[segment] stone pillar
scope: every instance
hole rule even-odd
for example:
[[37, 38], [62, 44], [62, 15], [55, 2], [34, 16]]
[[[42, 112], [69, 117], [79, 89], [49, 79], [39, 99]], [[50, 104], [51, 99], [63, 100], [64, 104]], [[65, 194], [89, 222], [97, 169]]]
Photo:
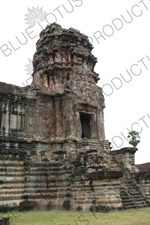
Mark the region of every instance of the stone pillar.
[[97, 109], [96, 118], [96, 129], [97, 139], [99, 140], [101, 137], [100, 124], [100, 118], [101, 120], [100, 115], [100, 109]]
[[90, 115], [91, 117], [91, 137], [89, 138], [93, 139], [97, 139], [98, 137], [98, 136], [97, 132], [98, 134], [97, 129], [97, 117], [95, 113], [94, 113]]
[[16, 126], [17, 130], [20, 130], [21, 128], [21, 113], [20, 115], [21, 111], [21, 107], [19, 103], [18, 102], [17, 113], [17, 128]]
[[55, 92], [60, 93], [61, 92], [60, 85], [60, 81], [59, 77], [55, 77]]
[[9, 124], [10, 126], [9, 119], [9, 100], [6, 104], [6, 108], [5, 119], [5, 135], [8, 136], [9, 132]]
[[22, 104], [21, 117], [21, 130], [24, 130], [24, 124], [25, 120], [24, 122], [25, 118], [25, 106], [26, 105]]
[[69, 117], [69, 120], [70, 132], [71, 130], [70, 134], [70, 138], [74, 137], [75, 135], [75, 124], [74, 117], [74, 113], [72, 109], [73, 108], [72, 101], [69, 101], [70, 109], [67, 116]]
[[80, 114], [78, 110], [76, 110], [75, 113], [75, 122], [76, 126], [75, 124], [76, 130], [76, 134], [77, 138], [79, 138], [80, 140], [82, 133], [82, 128], [80, 118]]
[[11, 114], [10, 117], [10, 129], [16, 129], [17, 119], [17, 115], [15, 114]]
[[5, 107], [5, 103], [3, 103], [2, 106], [2, 118], [1, 125], [1, 129], [2, 135], [5, 129], [5, 120], [6, 114]]
[[105, 136], [104, 123], [104, 119], [103, 110], [100, 111], [100, 115], [101, 129], [102, 139], [105, 140]]
[[56, 99], [55, 103], [56, 107], [56, 113], [55, 111], [56, 115], [56, 138], [62, 138], [62, 117], [61, 110], [60, 99]]

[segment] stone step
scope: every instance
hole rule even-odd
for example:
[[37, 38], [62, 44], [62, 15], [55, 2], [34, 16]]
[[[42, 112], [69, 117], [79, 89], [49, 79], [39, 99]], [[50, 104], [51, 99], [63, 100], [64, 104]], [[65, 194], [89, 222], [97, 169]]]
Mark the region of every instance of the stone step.
[[6, 171], [8, 172], [0, 172], [0, 176], [3, 177], [3, 176], [5, 177], [8, 176], [6, 177], [12, 176], [16, 176], [14, 177], [18, 176], [22, 176], [20, 177], [24, 176], [24, 173], [16, 171], [8, 171], [10, 172]]
[[122, 190], [119, 191], [123, 194], [126, 193], [126, 194], [131, 196], [132, 195], [139, 197], [137, 196], [142, 196], [140, 192], [139, 191], [133, 192], [131, 190], [127, 190], [127, 192]]
[[139, 204], [143, 204], [147, 205], [146, 201], [134, 199], [129, 199], [123, 200], [122, 198], [122, 202], [127, 204], [130, 203], [128, 202], [133, 203], [131, 202]]
[[148, 202], [147, 201], [143, 196], [138, 188], [135, 183], [132, 182], [134, 181], [128, 180], [126, 181], [124, 181], [124, 185], [126, 186], [125, 190], [122, 186], [120, 189], [120, 194], [122, 199], [123, 207], [126, 209], [133, 208], [137, 208], [144, 207], [148, 206]]
[[128, 198], [130, 199], [122, 200], [123, 203], [127, 205], [130, 204], [137, 204], [135, 203], [140, 204], [146, 204], [146, 202], [141, 200], [139, 201], [135, 199], [132, 199]]
[[19, 189], [24, 188], [25, 185], [23, 181], [22, 185], [19, 181], [18, 185], [17, 183], [13, 184], [12, 182], [10, 183], [7, 182], [7, 185], [5, 182], [2, 187], [4, 188], [2, 189], [14, 189], [12, 188]]

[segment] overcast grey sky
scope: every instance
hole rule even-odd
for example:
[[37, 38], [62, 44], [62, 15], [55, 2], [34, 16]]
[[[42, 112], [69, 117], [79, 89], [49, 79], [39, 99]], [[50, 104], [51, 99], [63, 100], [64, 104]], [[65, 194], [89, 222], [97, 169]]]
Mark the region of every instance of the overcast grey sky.
[[13, 0], [0, 0], [0, 27], [1, 31], [0, 42], [0, 58], [1, 62], [0, 71], [0, 81], [15, 84], [21, 86], [31, 83], [31, 79], [30, 75], [32, 71], [31, 61], [36, 49], [36, 43], [39, 38], [39, 34], [46, 25], [51, 23], [56, 22], [64, 28], [68, 28], [72, 27], [79, 30], [88, 36], [94, 47], [93, 54], [97, 57], [98, 61], [95, 70], [100, 76], [99, 86], [103, 87], [106, 107], [104, 111], [105, 119], [105, 127], [106, 139], [112, 142], [114, 149], [130, 146], [126, 140], [128, 130], [133, 129], [140, 132], [141, 142], [138, 146], [138, 151], [136, 154], [136, 163], [141, 163], [150, 161], [150, 90], [150, 0], [139, 1], [131, 0], [60, 0], [51, 1], [47, 0], [27, 1]]

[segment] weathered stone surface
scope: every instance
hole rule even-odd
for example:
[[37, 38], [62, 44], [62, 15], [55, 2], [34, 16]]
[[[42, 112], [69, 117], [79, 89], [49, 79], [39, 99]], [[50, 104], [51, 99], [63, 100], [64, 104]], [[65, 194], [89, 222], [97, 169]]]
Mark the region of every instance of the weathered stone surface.
[[[147, 195], [143, 196], [136, 181], [139, 170], [134, 164], [134, 154], [137, 149], [133, 148], [127, 148], [111, 152], [110, 149], [110, 143], [105, 139], [103, 110], [105, 106], [102, 90], [97, 84], [98, 78], [98, 74], [93, 70], [97, 60], [91, 53], [92, 46], [89, 42], [87, 37], [76, 30], [71, 28], [67, 30], [56, 24], [52, 24], [41, 32], [39, 41], [37, 43], [37, 50], [34, 56], [33, 61], [34, 71], [32, 75], [34, 80], [31, 85], [23, 88], [8, 84], [0, 83], [0, 195], [1, 199], [0, 206], [0, 210], [11, 208], [12, 209], [19, 209], [20, 211], [34, 209], [67, 209], [101, 211], [107, 211], [117, 209], [128, 208], [124, 199], [132, 192], [132, 198], [128, 197], [129, 201], [132, 199], [131, 207], [137, 207], [139, 200], [136, 196], [137, 194], [142, 202], [139, 206], [146, 206], [149, 204], [147, 200]], [[138, 192], [134, 194], [134, 189]]]
[[144, 164], [139, 164], [135, 166], [139, 169], [139, 173], [136, 176], [137, 185], [140, 191], [144, 197], [144, 199], [145, 197], [150, 204], [150, 163], [146, 163]]
[[0, 218], [0, 225], [10, 225], [10, 219], [9, 218], [1, 217]]

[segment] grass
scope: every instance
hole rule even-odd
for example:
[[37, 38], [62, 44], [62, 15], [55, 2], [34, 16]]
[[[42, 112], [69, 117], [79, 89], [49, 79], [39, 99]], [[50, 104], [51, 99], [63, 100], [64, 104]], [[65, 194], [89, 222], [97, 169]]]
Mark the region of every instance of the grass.
[[79, 212], [71, 211], [38, 211], [20, 212], [14, 211], [3, 214], [4, 213], [0, 213], [1, 216], [7, 217], [7, 216], [11, 217], [11, 225], [150, 225], [150, 208], [142, 208], [140, 209], [135, 209], [131, 210], [121, 211], [106, 213], [97, 213], [87, 212], [77, 211]]

